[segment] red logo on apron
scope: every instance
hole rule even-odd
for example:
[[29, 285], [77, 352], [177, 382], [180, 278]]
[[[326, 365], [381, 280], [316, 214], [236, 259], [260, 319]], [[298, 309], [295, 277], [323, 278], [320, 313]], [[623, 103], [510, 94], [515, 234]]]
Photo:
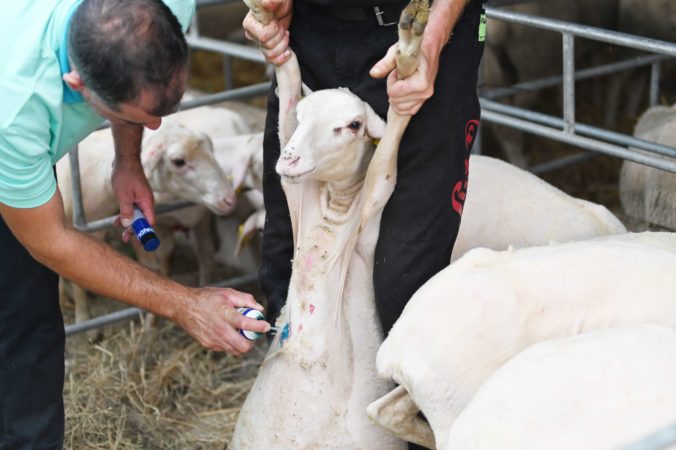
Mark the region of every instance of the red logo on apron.
[[458, 214], [462, 215], [464, 204], [466, 197], [468, 181], [469, 163], [469, 152], [476, 136], [479, 124], [479, 121], [472, 119], [467, 122], [465, 128], [465, 145], [468, 155], [465, 160], [465, 169], [463, 178], [456, 183], [453, 189], [452, 196], [452, 204], [453, 208]]

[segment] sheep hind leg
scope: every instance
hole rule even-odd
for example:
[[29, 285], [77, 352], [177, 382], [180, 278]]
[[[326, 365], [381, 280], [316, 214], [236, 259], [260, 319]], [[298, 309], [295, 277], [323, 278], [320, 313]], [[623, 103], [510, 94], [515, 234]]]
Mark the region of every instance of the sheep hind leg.
[[367, 408], [367, 413], [370, 419], [396, 436], [402, 439], [425, 447], [434, 450], [436, 446], [433, 432], [428, 422], [419, 416], [420, 410], [408, 393], [402, 386], [398, 386], [386, 395], [372, 403]]
[[[170, 271], [171, 257], [175, 248], [175, 241], [172, 228], [157, 223], [155, 227], [156, 234], [161, 243], [157, 249], [151, 252], [146, 252], [139, 246], [135, 246], [136, 254], [136, 258], [138, 262], [147, 268], [165, 277], [169, 277]], [[146, 313], [144, 321], [144, 331], [149, 332], [154, 330], [156, 319], [155, 315], [151, 313]]]

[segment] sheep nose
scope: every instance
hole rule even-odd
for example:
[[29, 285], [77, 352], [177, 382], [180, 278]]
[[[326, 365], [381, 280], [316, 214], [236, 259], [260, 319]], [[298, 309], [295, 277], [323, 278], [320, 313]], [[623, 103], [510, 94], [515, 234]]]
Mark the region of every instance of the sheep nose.
[[282, 159], [288, 166], [292, 166], [297, 164], [300, 159], [300, 155], [294, 155], [289, 152], [284, 152], [283, 156], [282, 154]]
[[222, 199], [222, 203], [227, 207], [230, 208], [234, 208], [236, 205], [237, 201], [236, 197], [232, 196], [227, 196]]

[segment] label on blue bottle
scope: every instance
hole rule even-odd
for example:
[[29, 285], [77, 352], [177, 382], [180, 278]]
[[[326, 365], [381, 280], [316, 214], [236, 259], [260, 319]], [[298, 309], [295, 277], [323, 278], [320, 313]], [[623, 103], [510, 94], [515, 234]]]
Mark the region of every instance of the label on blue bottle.
[[138, 208], [134, 208], [133, 220], [131, 226], [137, 238], [141, 243], [146, 251], [154, 251], [159, 245], [159, 240], [155, 234], [154, 230]]

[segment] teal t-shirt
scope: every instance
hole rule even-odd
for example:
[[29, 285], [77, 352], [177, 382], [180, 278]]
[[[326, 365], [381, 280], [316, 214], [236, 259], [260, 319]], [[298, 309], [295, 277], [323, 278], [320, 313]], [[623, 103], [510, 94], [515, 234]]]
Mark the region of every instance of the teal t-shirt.
[[[91, 109], [77, 92], [72, 91], [62, 80], [63, 74], [70, 71], [67, 57], [66, 36], [70, 17], [81, 0], [32, 0], [7, 2], [0, 17], [0, 55], [4, 56], [0, 68], [0, 202], [13, 207], [24, 208], [37, 207], [47, 202], [55, 194], [56, 182], [52, 168], [58, 160], [105, 120]], [[175, 13], [185, 32], [195, 11], [195, 0], [162, 0]]]

